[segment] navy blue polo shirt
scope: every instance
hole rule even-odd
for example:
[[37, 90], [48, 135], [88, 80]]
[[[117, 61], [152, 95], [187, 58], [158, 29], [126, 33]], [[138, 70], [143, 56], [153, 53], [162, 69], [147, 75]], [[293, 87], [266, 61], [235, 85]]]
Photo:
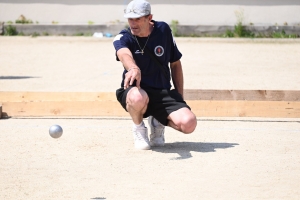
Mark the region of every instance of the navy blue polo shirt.
[[[140, 45], [140, 47], [132, 34], [126, 30], [122, 30], [115, 38], [113, 44], [115, 48], [116, 52], [122, 48], [127, 48], [130, 50], [137, 65], [141, 70], [142, 77], [140, 84], [141, 88], [168, 89], [172, 88], [170, 83], [171, 77], [170, 71], [169, 64], [179, 60], [182, 56], [178, 49], [174, 39], [170, 28], [168, 24], [164, 22], [158, 22], [153, 20], [154, 24], [154, 28], [151, 33], [149, 39], [147, 37], [136, 37]], [[146, 48], [148, 48], [164, 67], [165, 75], [158, 65], [144, 49], [144, 54], [141, 53], [141, 48], [143, 48], [147, 40]], [[121, 86], [123, 88], [125, 75], [128, 72], [124, 69]], [[119, 61], [118, 56], [116, 59]]]

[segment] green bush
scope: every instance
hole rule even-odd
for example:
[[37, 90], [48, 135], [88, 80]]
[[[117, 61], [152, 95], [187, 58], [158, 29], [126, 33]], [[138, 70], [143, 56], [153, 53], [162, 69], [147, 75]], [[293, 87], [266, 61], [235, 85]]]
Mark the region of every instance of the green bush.
[[227, 29], [224, 35], [224, 37], [225, 37], [229, 38], [234, 37], [234, 33], [232, 31]]
[[34, 22], [32, 20], [28, 20], [24, 19], [26, 20], [16, 20], [15, 23], [18, 24], [31, 24]]
[[171, 25], [171, 27], [170, 27], [172, 31], [173, 36], [179, 36], [178, 31], [178, 27], [177, 27], [179, 23], [177, 20], [172, 20]]
[[255, 37], [255, 34], [248, 30], [246, 30], [245, 26], [243, 24], [245, 18], [244, 15], [244, 10], [242, 9], [235, 11], [236, 19], [237, 17], [237, 22], [235, 26], [234, 27], [234, 35], [237, 37]]
[[234, 34], [238, 37], [255, 37], [255, 34], [252, 32], [248, 30], [246, 30], [245, 26], [243, 26], [242, 22], [238, 22], [234, 27]]
[[9, 26], [5, 27], [5, 31], [4, 35], [11, 36], [18, 35], [18, 33], [16, 29], [17, 28], [11, 25], [7, 25]]

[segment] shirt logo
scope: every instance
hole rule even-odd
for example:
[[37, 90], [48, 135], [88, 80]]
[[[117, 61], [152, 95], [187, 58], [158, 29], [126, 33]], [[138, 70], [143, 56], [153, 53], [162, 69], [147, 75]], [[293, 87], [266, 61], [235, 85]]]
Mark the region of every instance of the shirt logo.
[[154, 52], [156, 55], [157, 56], [159, 57], [163, 55], [164, 53], [164, 48], [161, 46], [156, 46]]

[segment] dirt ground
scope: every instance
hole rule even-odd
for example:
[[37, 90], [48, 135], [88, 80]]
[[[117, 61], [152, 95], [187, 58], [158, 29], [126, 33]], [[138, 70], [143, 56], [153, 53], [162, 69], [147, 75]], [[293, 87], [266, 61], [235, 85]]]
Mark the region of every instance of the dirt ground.
[[[12, 118], [0, 120], [0, 199], [85, 199], [89, 200], [112, 199], [268, 199], [300, 199], [300, 119], [250, 118], [198, 118], [198, 126], [193, 134], [184, 135], [170, 128], [166, 128], [166, 146], [146, 151], [134, 150], [131, 129], [131, 122], [129, 118]], [[106, 91], [113, 92], [119, 87], [122, 69], [121, 64], [115, 61], [112, 38], [56, 37], [0, 37], [0, 91], [90, 91], [97, 92]], [[300, 40], [280, 40], [192, 38], [177, 38], [177, 43], [183, 55], [182, 61], [184, 69], [186, 89], [255, 89], [300, 90]], [[50, 138], [48, 131], [52, 124], [60, 124], [65, 131], [60, 139]]]
[[[111, 38], [73, 37], [39, 37], [35, 38], [25, 37], [0, 37], [0, 53], [1, 57], [0, 68], [0, 76], [1, 91], [84, 91], [96, 92], [101, 91], [113, 92], [120, 86], [122, 69], [121, 63], [115, 60], [115, 54]], [[189, 38], [177, 38], [176, 42], [183, 55], [182, 60], [185, 78], [185, 88], [192, 89], [243, 89], [300, 90], [299, 68], [300, 64], [300, 39], [281, 40], [257, 39], [223, 39]]]

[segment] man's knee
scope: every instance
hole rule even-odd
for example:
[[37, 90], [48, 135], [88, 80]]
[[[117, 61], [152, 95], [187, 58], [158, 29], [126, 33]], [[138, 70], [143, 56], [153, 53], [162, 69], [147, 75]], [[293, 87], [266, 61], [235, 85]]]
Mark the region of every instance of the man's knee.
[[182, 132], [186, 134], [188, 134], [192, 133], [195, 129], [197, 125], [197, 121], [196, 117], [192, 112], [190, 115], [186, 115], [182, 117], [181, 126]]
[[195, 129], [197, 125], [197, 120], [195, 115], [187, 108], [183, 108], [170, 114], [169, 119], [170, 120], [172, 121], [172, 124], [174, 124], [174, 128], [186, 134], [192, 133]]
[[137, 110], [143, 109], [148, 103], [148, 96], [146, 92], [143, 90], [135, 87], [129, 90], [131, 91], [128, 92], [126, 100], [127, 106], [129, 106], [133, 107]]

